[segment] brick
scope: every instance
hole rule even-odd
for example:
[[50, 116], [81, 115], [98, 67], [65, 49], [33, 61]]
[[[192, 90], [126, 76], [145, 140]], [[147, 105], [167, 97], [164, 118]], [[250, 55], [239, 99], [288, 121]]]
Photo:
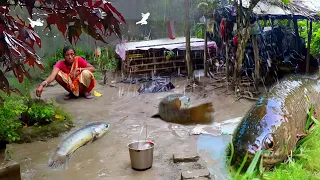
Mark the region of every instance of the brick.
[[199, 159], [200, 158], [198, 154], [184, 153], [177, 153], [173, 154], [173, 161], [174, 163], [183, 162], [197, 162]]
[[206, 169], [197, 169], [199, 170], [195, 170], [185, 171], [181, 173], [181, 180], [185, 180], [199, 178], [208, 178], [206, 179], [210, 178], [210, 172]]

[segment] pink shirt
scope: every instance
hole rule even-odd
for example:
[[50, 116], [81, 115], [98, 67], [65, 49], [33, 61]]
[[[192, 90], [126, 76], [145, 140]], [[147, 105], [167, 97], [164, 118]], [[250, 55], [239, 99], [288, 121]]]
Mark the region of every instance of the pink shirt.
[[[70, 69], [66, 66], [65, 61], [66, 60], [61, 60], [57, 62], [54, 67], [58, 68], [63, 71], [63, 72], [68, 74], [70, 73]], [[78, 60], [78, 68], [85, 68], [87, 66], [88, 62], [84, 59], [81, 57], [79, 57]]]

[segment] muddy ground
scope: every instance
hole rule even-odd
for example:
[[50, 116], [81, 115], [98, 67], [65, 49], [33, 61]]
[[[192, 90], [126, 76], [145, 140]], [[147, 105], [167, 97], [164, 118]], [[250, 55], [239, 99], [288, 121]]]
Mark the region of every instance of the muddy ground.
[[[97, 179], [112, 180], [175, 180], [180, 179], [181, 172], [186, 170], [206, 168], [206, 164], [201, 159], [196, 163], [186, 163], [174, 164], [172, 160], [173, 153], [182, 152], [196, 153], [197, 149], [196, 144], [198, 136], [189, 134], [195, 125], [184, 126], [165, 122], [159, 119], [150, 118], [153, 114], [157, 113], [157, 106], [161, 98], [171, 93], [183, 93], [186, 80], [176, 79], [172, 82], [179, 87], [167, 93], [143, 94], [138, 95], [137, 90], [139, 86], [117, 83], [117, 88], [98, 84], [95, 90], [102, 94], [103, 96], [90, 99], [79, 98], [66, 101], [62, 97], [67, 93], [59, 86], [49, 87], [45, 88], [42, 99], [53, 99], [71, 113], [76, 126], [76, 128], [93, 121], [105, 121], [111, 123], [111, 129], [109, 133], [101, 139], [91, 144], [85, 146], [79, 149], [72, 155], [66, 170], [52, 170], [47, 167], [48, 160], [55, 150], [60, 140], [64, 135], [46, 142], [37, 142], [26, 144], [14, 144], [14, 160], [21, 161], [21, 175], [24, 180], [56, 179], [99, 180]], [[203, 90], [197, 89], [191, 93], [187, 93], [191, 98], [192, 105], [196, 105], [203, 102], [213, 102], [215, 110], [215, 121], [219, 122], [236, 117], [243, 116], [253, 103], [243, 99], [237, 101], [230, 95], [223, 94], [224, 88], [213, 91], [213, 85], [211, 87], [209, 79], [206, 86]], [[148, 131], [148, 139], [152, 140], [156, 143], [154, 154], [154, 161], [152, 169], [142, 172], [131, 170], [129, 154], [127, 144], [134, 140], [138, 140], [138, 135], [143, 125], [147, 125]]]

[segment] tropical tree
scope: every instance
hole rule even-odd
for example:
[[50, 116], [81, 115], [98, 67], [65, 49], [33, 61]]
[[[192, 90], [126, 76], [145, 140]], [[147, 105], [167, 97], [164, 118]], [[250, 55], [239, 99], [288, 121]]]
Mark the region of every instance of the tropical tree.
[[35, 44], [39, 47], [41, 47], [41, 39], [29, 23], [28, 26], [25, 21], [18, 16], [15, 19], [11, 14], [10, 8], [19, 6], [27, 8], [31, 20], [34, 11], [41, 11], [47, 15], [46, 18], [47, 25], [44, 30], [51, 29], [51, 25], [55, 25], [62, 34], [65, 39], [68, 39], [71, 44], [76, 44], [80, 36], [83, 32], [86, 33], [96, 40], [106, 42], [105, 37], [110, 36], [113, 32], [116, 36], [121, 37], [120, 25], [120, 21], [125, 23], [125, 19], [110, 2], [103, 0], [2, 0], [0, 3], [0, 62], [3, 68], [0, 71], [0, 90], [4, 91], [5, 93], [10, 94], [11, 88], [8, 81], [4, 75], [11, 70], [20, 83], [23, 83], [24, 77], [30, 77], [25, 68], [24, 64], [34, 67], [36, 65], [41, 69], [43, 69], [40, 58], [34, 49]]
[[[244, 8], [242, 0], [235, 0], [233, 2], [236, 8], [237, 12], [237, 20], [236, 18], [237, 26], [237, 31], [238, 41], [236, 55], [236, 64], [235, 71], [233, 79], [234, 83], [237, 84], [239, 80], [241, 71], [242, 71], [242, 65], [244, 53], [245, 48], [250, 37], [250, 35], [252, 27], [250, 22], [250, 18], [253, 13], [253, 8], [261, 1], [259, 0], [249, 0], [249, 5], [245, 8]], [[274, 3], [283, 4], [287, 4], [291, 1], [289, 0], [274, 0]]]

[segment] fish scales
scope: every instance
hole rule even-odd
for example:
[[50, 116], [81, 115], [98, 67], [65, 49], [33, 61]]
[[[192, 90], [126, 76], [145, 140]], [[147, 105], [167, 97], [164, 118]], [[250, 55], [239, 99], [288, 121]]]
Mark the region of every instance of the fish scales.
[[49, 160], [48, 166], [54, 169], [59, 169], [63, 167], [64, 167], [65, 169], [71, 154], [73, 153], [79, 148], [90, 142], [103, 136], [108, 131], [110, 127], [110, 123], [100, 122], [94, 122], [76, 130], [64, 138], [62, 140], [58, 146], [57, 150]]
[[273, 87], [270, 92], [260, 97], [256, 104], [250, 109], [233, 134], [233, 142], [235, 153], [233, 158], [233, 162], [239, 164], [242, 162], [243, 158], [248, 151], [249, 158], [248, 156], [247, 166], [250, 163], [253, 157], [258, 150], [272, 150], [272, 152], [263, 155], [263, 163], [265, 167], [272, 166], [285, 160], [287, 157], [295, 147], [298, 140], [299, 140], [298, 135], [303, 134], [307, 119], [307, 114], [306, 110], [314, 103], [315, 112], [319, 112], [320, 85], [319, 81], [310, 77], [292, 76], [284, 79]]
[[182, 94], [172, 94], [163, 98], [160, 102], [158, 108], [158, 114], [157, 114], [151, 117], [154, 118], [159, 118], [167, 122], [175, 123], [180, 124], [208, 124], [213, 122], [213, 118], [212, 114], [214, 110], [212, 103], [205, 103], [197, 106], [189, 107], [190, 103], [190, 98]]

